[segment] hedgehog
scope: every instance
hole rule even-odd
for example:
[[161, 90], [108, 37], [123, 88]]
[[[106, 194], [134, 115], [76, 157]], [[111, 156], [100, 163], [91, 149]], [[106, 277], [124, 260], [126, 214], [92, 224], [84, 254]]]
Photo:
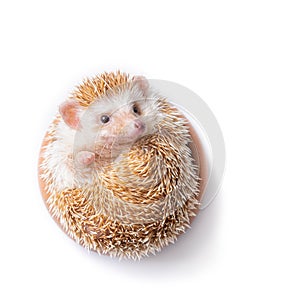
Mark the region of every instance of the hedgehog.
[[189, 228], [192, 220], [199, 210], [202, 180], [198, 150], [191, 126], [186, 118], [173, 104], [150, 87], [148, 80], [142, 76], [132, 76], [118, 71], [109, 73], [103, 73], [84, 80], [59, 107], [59, 111], [48, 128], [41, 148], [39, 162], [39, 179], [42, 195], [50, 214], [68, 236], [87, 249], [106, 255], [119, 258], [138, 259], [157, 253], [164, 247], [172, 243]]

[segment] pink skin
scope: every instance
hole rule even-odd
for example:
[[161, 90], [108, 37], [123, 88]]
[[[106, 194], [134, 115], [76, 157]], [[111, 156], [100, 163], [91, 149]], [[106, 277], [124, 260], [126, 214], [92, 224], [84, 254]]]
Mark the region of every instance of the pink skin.
[[142, 135], [145, 129], [145, 124], [141, 121], [137, 119], [137, 120], [134, 121], [134, 129], [131, 134], [133, 137], [137, 137], [141, 135], [141, 133]]
[[76, 160], [79, 164], [83, 166], [87, 166], [91, 164], [95, 161], [95, 153], [88, 151], [79, 151], [76, 156]]
[[147, 91], [149, 87], [149, 84], [147, 80], [144, 76], [136, 76], [135, 75], [134, 80], [139, 86], [139, 88], [143, 91]]
[[[112, 125], [107, 125], [106, 132], [104, 133], [100, 131], [98, 138], [97, 136], [96, 153], [104, 160], [115, 159], [117, 156], [129, 147], [139, 138], [145, 133], [146, 129], [145, 123], [140, 120], [135, 118], [133, 119], [127, 114], [122, 117], [118, 116], [116, 120], [112, 121]], [[121, 125], [123, 123], [127, 126]], [[118, 132], [114, 132], [115, 129]]]
[[81, 109], [78, 103], [72, 100], [68, 101], [67, 101], [61, 104], [59, 108], [59, 111], [65, 122], [69, 127], [73, 129], [77, 129], [79, 126], [80, 120], [79, 113]]

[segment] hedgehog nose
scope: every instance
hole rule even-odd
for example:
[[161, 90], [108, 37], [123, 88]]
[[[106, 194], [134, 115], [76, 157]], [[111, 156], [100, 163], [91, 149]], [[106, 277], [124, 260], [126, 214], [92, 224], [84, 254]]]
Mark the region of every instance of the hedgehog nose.
[[137, 129], [144, 129], [145, 128], [145, 124], [141, 121], [139, 120], [135, 120], [134, 123], [134, 127]]

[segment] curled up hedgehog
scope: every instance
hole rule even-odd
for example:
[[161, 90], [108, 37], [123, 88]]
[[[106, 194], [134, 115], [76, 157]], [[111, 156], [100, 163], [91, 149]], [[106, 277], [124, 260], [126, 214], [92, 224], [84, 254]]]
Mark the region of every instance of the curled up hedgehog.
[[204, 185], [200, 167], [201, 158], [200, 145], [193, 129], [184, 115], [172, 104], [153, 90], [146, 79], [140, 76], [132, 77], [120, 72], [102, 74], [86, 80], [73, 91], [68, 99], [60, 105], [59, 112], [52, 122], [46, 134], [42, 145], [39, 162], [39, 181], [44, 201], [51, 215], [65, 232], [78, 243], [90, 250], [116, 257], [136, 259], [155, 253], [176, 240], [178, 236], [186, 230], [199, 209], [202, 190]]

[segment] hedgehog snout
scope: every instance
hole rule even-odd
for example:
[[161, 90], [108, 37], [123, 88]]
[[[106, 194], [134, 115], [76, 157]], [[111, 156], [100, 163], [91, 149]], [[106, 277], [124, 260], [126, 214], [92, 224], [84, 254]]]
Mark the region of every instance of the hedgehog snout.
[[146, 129], [146, 124], [142, 121], [140, 119], [136, 119], [135, 121], [134, 119], [133, 126], [133, 134], [139, 136], [143, 135], [145, 133]]
[[139, 120], [135, 120], [134, 122], [134, 126], [136, 129], [140, 129], [141, 131], [145, 130], [145, 123]]

